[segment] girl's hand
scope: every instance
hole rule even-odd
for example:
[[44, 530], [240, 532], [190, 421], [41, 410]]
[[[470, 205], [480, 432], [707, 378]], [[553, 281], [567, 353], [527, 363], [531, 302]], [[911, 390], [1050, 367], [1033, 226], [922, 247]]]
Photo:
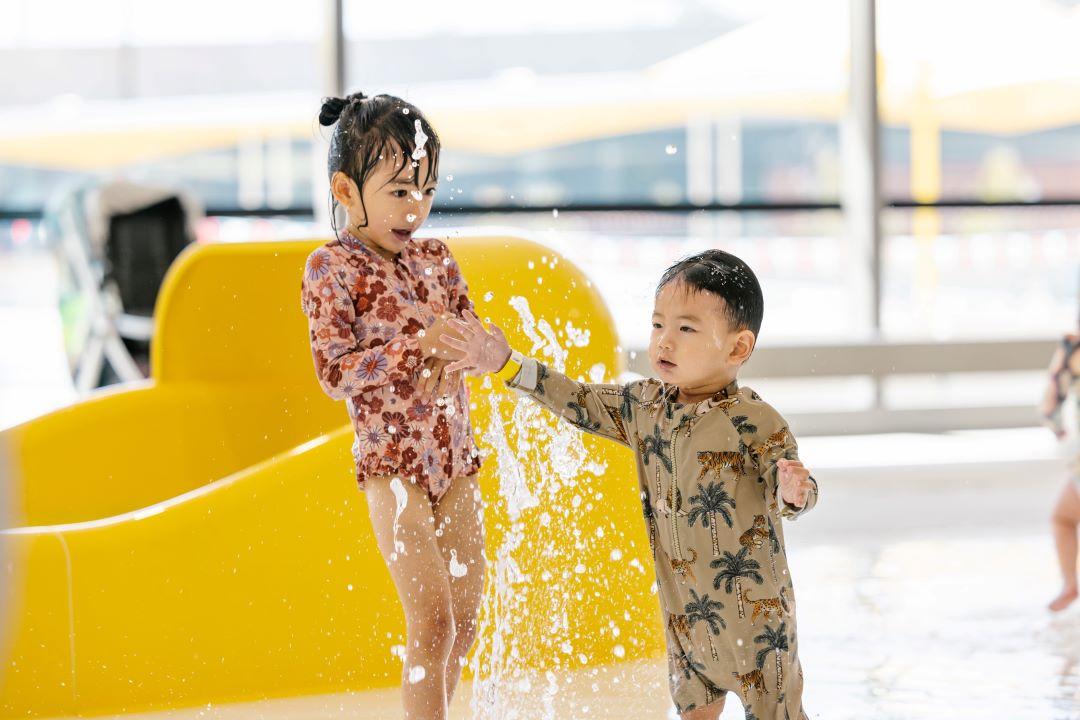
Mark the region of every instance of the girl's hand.
[[470, 374], [479, 375], [500, 370], [508, 360], [511, 354], [511, 349], [501, 329], [492, 323], [489, 331], [472, 311], [466, 311], [463, 316], [463, 320], [453, 319], [449, 321], [450, 325], [463, 339], [444, 334], [439, 337], [444, 345], [461, 353], [462, 357], [446, 367], [447, 371], [468, 370]]
[[800, 461], [781, 459], [777, 461], [778, 471], [778, 479], [782, 501], [798, 508], [805, 507], [809, 494], [814, 489], [814, 483], [809, 480], [810, 473]]
[[447, 360], [459, 360], [462, 356], [461, 352], [445, 345], [440, 343], [440, 337], [449, 332], [457, 333], [455, 329], [451, 327], [450, 322], [457, 320], [451, 315], [443, 315], [435, 320], [433, 324], [425, 330], [424, 335], [419, 338], [419, 346], [425, 358], [432, 357]]
[[450, 393], [458, 379], [457, 374], [445, 370], [450, 361], [433, 357], [429, 357], [424, 361], [419, 386], [420, 393], [440, 397]]

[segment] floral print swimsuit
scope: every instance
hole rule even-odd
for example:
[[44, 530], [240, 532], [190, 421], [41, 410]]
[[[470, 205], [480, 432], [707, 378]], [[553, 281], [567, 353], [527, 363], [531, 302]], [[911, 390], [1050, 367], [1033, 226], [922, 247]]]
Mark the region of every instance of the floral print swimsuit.
[[329, 397], [346, 402], [355, 433], [353, 448], [358, 484], [362, 490], [368, 477], [395, 475], [417, 481], [435, 502], [447, 491], [453, 478], [478, 472], [481, 462], [470, 423], [468, 389], [461, 379], [445, 399], [424, 393], [419, 387], [424, 358], [419, 346], [419, 332], [445, 313], [458, 315], [473, 306], [459, 268], [445, 243], [437, 239], [413, 239], [394, 259], [386, 259], [346, 232], [312, 252], [307, 260], [301, 287], [302, 308], [308, 319], [311, 350], [319, 384]]

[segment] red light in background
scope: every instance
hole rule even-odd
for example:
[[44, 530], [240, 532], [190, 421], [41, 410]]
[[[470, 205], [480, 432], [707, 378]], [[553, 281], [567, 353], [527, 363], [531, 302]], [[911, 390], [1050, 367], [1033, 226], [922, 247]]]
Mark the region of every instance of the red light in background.
[[10, 232], [14, 247], [19, 247], [26, 244], [33, 235], [33, 225], [30, 220], [23, 218], [12, 221]]

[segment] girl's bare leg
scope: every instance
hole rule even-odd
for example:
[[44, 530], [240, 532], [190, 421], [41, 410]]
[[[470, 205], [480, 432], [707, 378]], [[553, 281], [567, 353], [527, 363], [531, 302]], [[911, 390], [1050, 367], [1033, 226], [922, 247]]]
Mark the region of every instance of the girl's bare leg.
[[[427, 491], [405, 478], [395, 481], [388, 477], [367, 479], [366, 492], [371, 520], [377, 542], [394, 582], [405, 613], [407, 628], [406, 648], [402, 682], [402, 696], [406, 720], [444, 720], [447, 716], [446, 666], [455, 638], [450, 577], [435, 535], [435, 519]], [[404, 489], [405, 505], [395, 523], [398, 507], [393, 488]]]
[[446, 493], [434, 506], [436, 525], [442, 532], [435, 535], [449, 573], [451, 598], [456, 635], [446, 668], [447, 704], [452, 699], [467, 655], [475, 639], [477, 630], [477, 615], [484, 588], [485, 567], [482, 504], [477, 476], [455, 478]]

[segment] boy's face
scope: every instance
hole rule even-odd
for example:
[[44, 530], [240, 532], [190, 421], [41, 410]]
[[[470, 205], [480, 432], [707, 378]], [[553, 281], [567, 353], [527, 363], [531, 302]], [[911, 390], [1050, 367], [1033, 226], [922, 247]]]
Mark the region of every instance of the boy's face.
[[[335, 196], [347, 209], [349, 216], [349, 231], [385, 256], [395, 255], [401, 251], [427, 219], [434, 199], [437, 183], [434, 176], [426, 183], [429, 161], [426, 156], [417, 161], [417, 167], [413, 167], [411, 158], [405, 157], [405, 167], [398, 172], [402, 158], [399, 151], [387, 154], [370, 173], [363, 186], [363, 206], [360, 202], [355, 183], [342, 173], [335, 174], [332, 186]], [[414, 178], [421, 180], [419, 186]]]
[[688, 393], [719, 391], [735, 378], [739, 368], [749, 357], [756, 341], [750, 330], [732, 331], [725, 316], [724, 301], [711, 293], [692, 290], [679, 278], [664, 286], [656, 297], [652, 319], [653, 327], [649, 347], [650, 362], [658, 377]]

